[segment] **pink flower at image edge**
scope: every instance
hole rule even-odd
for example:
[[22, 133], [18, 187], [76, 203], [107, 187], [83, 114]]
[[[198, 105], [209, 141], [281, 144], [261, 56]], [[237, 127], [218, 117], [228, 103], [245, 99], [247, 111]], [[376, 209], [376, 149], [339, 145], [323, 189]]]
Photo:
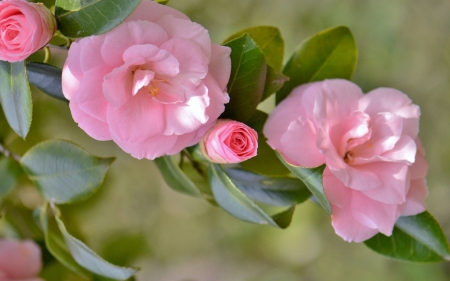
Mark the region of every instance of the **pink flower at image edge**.
[[50, 11], [42, 4], [30, 3], [24, 0], [4, 0], [0, 2], [0, 60], [11, 62], [16, 62], [24, 60], [33, 53], [42, 48], [50, 41], [56, 30], [56, 20]]
[[165, 155], [176, 154], [186, 147], [197, 144], [208, 129], [212, 127], [224, 109], [224, 104], [230, 101], [226, 89], [231, 70], [230, 48], [212, 44], [207, 30], [200, 25], [192, 22], [188, 17], [176, 10], [149, 0], [143, 0], [137, 8], [126, 21], [106, 34], [84, 38], [72, 44], [63, 71], [63, 93], [70, 102], [70, 108], [74, 119], [85, 132], [97, 140], [113, 140], [126, 152], [139, 159], [144, 158], [152, 159]]
[[258, 135], [256, 131], [244, 124], [236, 121], [224, 119], [219, 119], [214, 127], [209, 130], [200, 142], [200, 148], [204, 156], [210, 161], [217, 163], [239, 163], [249, 159], [257, 155], [258, 141]]
[[42, 268], [42, 260], [40, 248], [31, 240], [21, 241], [6, 239], [0, 240], [0, 280], [9, 281], [17, 280], [24, 281], [41, 281], [43, 280], [37, 277]]
[[323, 188], [332, 208], [332, 224], [337, 234], [347, 241], [360, 242], [368, 239], [380, 232], [388, 236], [392, 234], [393, 227], [399, 216], [415, 215], [426, 210], [425, 200], [428, 190], [425, 178], [428, 167], [422, 146], [418, 137], [420, 109], [404, 94], [398, 90], [387, 88], [376, 89], [364, 95], [358, 86], [346, 80], [334, 79], [308, 84], [295, 88], [287, 98], [276, 107], [269, 117], [264, 129], [269, 145], [280, 152], [289, 163], [303, 167], [315, 167], [326, 163], [326, 168], [323, 174]]

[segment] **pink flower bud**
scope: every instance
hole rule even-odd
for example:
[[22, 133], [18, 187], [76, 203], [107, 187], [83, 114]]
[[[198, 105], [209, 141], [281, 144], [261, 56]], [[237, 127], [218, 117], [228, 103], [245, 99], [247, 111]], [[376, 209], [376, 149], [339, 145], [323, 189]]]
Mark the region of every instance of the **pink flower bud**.
[[256, 131], [244, 124], [236, 121], [221, 119], [206, 133], [200, 143], [200, 148], [206, 158], [211, 161], [217, 163], [238, 163], [249, 159], [257, 155], [258, 142], [258, 136]]
[[36, 51], [44, 47], [51, 39], [56, 30], [56, 20], [52, 13], [42, 4], [29, 3], [24, 0], [5, 0], [0, 2], [0, 60], [11, 62], [17, 62], [25, 59]]
[[42, 280], [36, 277], [42, 268], [41, 251], [39, 247], [32, 241], [22, 241], [3, 239], [5, 240], [0, 240], [0, 280], [15, 280], [40, 281]]

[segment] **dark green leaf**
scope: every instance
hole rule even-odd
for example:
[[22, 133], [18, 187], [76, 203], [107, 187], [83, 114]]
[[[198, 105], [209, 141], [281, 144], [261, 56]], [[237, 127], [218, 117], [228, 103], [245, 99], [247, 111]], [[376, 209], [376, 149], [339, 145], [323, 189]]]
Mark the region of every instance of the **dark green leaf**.
[[22, 173], [22, 170], [18, 162], [12, 159], [7, 157], [2, 157], [4, 158], [0, 158], [0, 199], [9, 193], [17, 184], [18, 180]]
[[131, 233], [126, 230], [115, 233], [113, 233], [107, 238], [102, 247], [102, 251], [100, 252], [105, 259], [112, 263], [119, 265], [128, 265], [136, 259], [149, 253], [149, 247], [146, 236], [142, 233]]
[[[235, 217], [244, 221], [260, 224], [267, 224], [276, 227], [281, 227], [286, 225], [279, 226], [276, 221], [265, 212], [254, 202], [235, 186], [220, 165], [211, 163], [209, 168], [210, 182], [216, 202], [226, 211]], [[287, 219], [282, 219], [283, 223], [285, 223]]]
[[32, 119], [32, 99], [27, 77], [25, 65], [23, 61], [14, 63], [4, 62], [6, 61], [0, 61], [0, 100], [4, 113], [9, 124], [16, 133], [23, 138], [25, 138], [30, 128]]
[[54, 66], [48, 64], [42, 63], [27, 63], [27, 70], [28, 78], [29, 82], [38, 88], [43, 92], [55, 98], [68, 102], [68, 101], [63, 94], [62, 89], [62, 70]]
[[308, 199], [312, 194], [300, 179], [283, 177], [267, 177], [243, 170], [234, 168], [225, 169], [227, 175], [236, 187], [238, 188], [251, 199], [262, 203], [279, 206], [292, 206], [298, 203], [300, 203]]
[[55, 216], [56, 221], [59, 228], [69, 249], [72, 256], [77, 263], [86, 269], [94, 273], [105, 277], [114, 279], [119, 280], [125, 280], [129, 278], [133, 275], [137, 273], [138, 269], [122, 267], [117, 266], [110, 263], [101, 258], [82, 242], [71, 235], [67, 231], [64, 224], [61, 219], [57, 216]]
[[429, 212], [424, 212], [415, 216], [400, 217], [397, 222], [392, 235], [388, 237], [382, 234], [378, 234], [365, 242], [368, 247], [379, 253], [396, 259], [419, 262], [436, 262], [445, 260], [450, 261], [450, 252], [446, 237], [438, 223]]
[[280, 161], [272, 148], [267, 144], [266, 139], [262, 132], [265, 123], [268, 117], [267, 113], [262, 112], [257, 110], [254, 115], [245, 123], [254, 129], [258, 132], [258, 147], [257, 156], [250, 159], [241, 163], [243, 168], [254, 172], [268, 176], [280, 176], [289, 174], [289, 171]]
[[263, 101], [282, 88], [284, 84], [288, 81], [289, 81], [289, 77], [286, 76], [272, 68], [272, 67], [268, 66], [267, 71], [265, 85], [263, 94], [261, 102], [262, 101]]
[[106, 32], [112, 29], [121, 23], [132, 13], [142, 0], [57, 0], [56, 3], [55, 13], [59, 29], [64, 36], [75, 38], [101, 34]]
[[193, 182], [188, 178], [175, 161], [171, 156], [163, 156], [153, 160], [159, 169], [167, 185], [176, 191], [182, 193], [196, 197], [200, 198], [202, 197], [201, 193]]
[[273, 218], [273, 219], [277, 224], [280, 228], [284, 229], [288, 227], [291, 224], [293, 215], [295, 210], [295, 205], [285, 211], [282, 212], [271, 217]]
[[343, 26], [337, 27], [325, 30], [303, 41], [286, 64], [282, 73], [291, 78], [277, 93], [276, 103], [281, 102], [294, 88], [302, 84], [326, 79], [337, 78], [350, 79], [356, 67], [358, 53], [355, 41], [352, 34], [348, 28]]
[[169, 0], [154, 0], [160, 4], [165, 5], [167, 5], [168, 4]]
[[40, 211], [39, 216], [41, 225], [44, 233], [46, 246], [52, 255], [61, 263], [66, 267], [81, 277], [86, 280], [91, 280], [91, 273], [78, 264], [72, 256], [69, 250], [54, 218], [48, 218], [47, 214], [47, 210], [48, 206], [46, 204]]
[[21, 161], [22, 166], [29, 179], [33, 181], [47, 200], [60, 204], [76, 202], [85, 199], [94, 193], [101, 186], [107, 170], [115, 158], [101, 158], [93, 156], [82, 148], [70, 142], [61, 140], [50, 140], [38, 144], [26, 152]]
[[234, 34], [225, 40], [225, 43], [238, 38], [242, 36], [246, 33], [250, 35], [260, 48], [263, 52], [265, 56], [267, 64], [274, 68], [277, 71], [281, 70], [282, 65], [283, 61], [284, 51], [284, 41], [278, 28], [270, 26], [257, 26], [242, 30]]
[[319, 203], [330, 216], [331, 214], [331, 206], [324, 192], [322, 181], [322, 175], [325, 168], [325, 165], [313, 168], [304, 168], [289, 164], [278, 152], [276, 152], [278, 157], [287, 168], [296, 176], [305, 183], [305, 184], [314, 196], [315, 196]]
[[230, 102], [225, 107], [225, 111], [220, 118], [227, 118], [241, 122], [245, 122], [252, 116], [261, 100], [264, 89], [267, 67], [263, 53], [254, 40], [247, 34], [224, 44], [232, 49], [231, 56], [232, 68], [229, 82], [227, 87], [230, 98]]

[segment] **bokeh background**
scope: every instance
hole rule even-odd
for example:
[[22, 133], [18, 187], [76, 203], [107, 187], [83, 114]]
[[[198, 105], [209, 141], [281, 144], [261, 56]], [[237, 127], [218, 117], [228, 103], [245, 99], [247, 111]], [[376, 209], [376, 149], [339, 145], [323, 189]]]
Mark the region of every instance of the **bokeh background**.
[[[450, 263], [417, 264], [394, 261], [374, 253], [363, 244], [349, 244], [336, 236], [325, 213], [313, 203], [308, 202], [298, 206], [291, 226], [285, 230], [245, 223], [233, 218], [221, 209], [212, 207], [197, 199], [176, 193], [165, 185], [154, 164], [147, 160], [137, 160], [124, 153], [111, 142], [98, 142], [88, 137], [73, 121], [66, 103], [53, 99], [34, 89], [33, 94], [34, 103], [33, 124], [26, 142], [10, 133], [6, 139], [6, 145], [19, 154], [43, 139], [58, 138], [72, 140], [96, 155], [117, 158], [107, 175], [103, 188], [93, 197], [86, 202], [62, 208], [65, 219], [92, 248], [119, 263], [126, 263], [143, 268], [136, 278], [141, 281], [261, 281], [384, 280], [439, 281], [450, 280]], [[448, 238], [450, 234], [450, 78], [450, 2], [445, 0], [336, 0], [171, 0], [169, 5], [182, 11], [209, 30], [213, 42], [220, 43], [231, 34], [244, 28], [259, 25], [272, 25], [280, 28], [286, 44], [285, 60], [289, 57], [299, 42], [321, 30], [338, 25], [346, 25], [352, 30], [359, 49], [359, 62], [353, 79], [365, 92], [378, 87], [393, 87], [407, 93], [422, 110], [420, 133], [430, 166], [428, 177], [430, 195], [427, 200], [429, 210], [441, 224]], [[33, 187], [25, 183], [20, 188], [21, 200], [31, 208], [38, 204]], [[53, 55], [54, 63], [60, 64], [65, 54], [60, 52]], [[59, 280], [77, 280], [69, 276], [61, 276]], [[43, 275], [53, 276], [52, 268]]]

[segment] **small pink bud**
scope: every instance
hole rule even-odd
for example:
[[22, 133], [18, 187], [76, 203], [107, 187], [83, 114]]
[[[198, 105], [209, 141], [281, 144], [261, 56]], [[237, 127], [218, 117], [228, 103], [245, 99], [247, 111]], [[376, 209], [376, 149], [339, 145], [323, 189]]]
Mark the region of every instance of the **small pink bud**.
[[217, 163], [238, 163], [249, 159], [257, 155], [258, 141], [258, 136], [256, 131], [244, 124], [239, 122], [225, 119], [219, 119], [216, 124], [206, 134], [200, 142], [200, 148], [206, 158], [211, 161]]
[[0, 2], [0, 60], [11, 62], [16, 62], [24, 60], [33, 53], [42, 48], [51, 40], [56, 30], [56, 21], [51, 11], [42, 4], [30, 3], [24, 0], [4, 0]]

